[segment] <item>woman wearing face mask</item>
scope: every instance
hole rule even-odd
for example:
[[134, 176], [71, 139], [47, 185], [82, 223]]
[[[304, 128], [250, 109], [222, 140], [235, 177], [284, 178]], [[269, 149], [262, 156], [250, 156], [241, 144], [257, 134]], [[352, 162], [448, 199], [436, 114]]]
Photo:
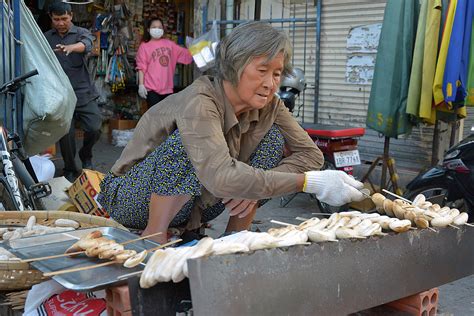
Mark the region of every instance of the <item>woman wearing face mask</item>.
[[163, 38], [164, 33], [162, 20], [156, 18], [152, 18], [146, 22], [145, 31], [143, 41], [138, 50], [136, 58], [136, 62], [139, 78], [139, 87], [138, 92], [139, 96], [147, 100], [148, 108], [159, 102], [169, 95], [173, 93], [173, 82], [176, 63], [189, 64], [193, 61], [192, 56], [187, 49], [178, 45], [174, 42], [168, 39]]

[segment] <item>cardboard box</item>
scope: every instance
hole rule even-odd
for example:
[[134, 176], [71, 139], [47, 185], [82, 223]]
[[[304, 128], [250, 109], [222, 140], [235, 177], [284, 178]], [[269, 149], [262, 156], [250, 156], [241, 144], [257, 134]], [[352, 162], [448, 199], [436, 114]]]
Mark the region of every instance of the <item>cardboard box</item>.
[[109, 131], [108, 135], [110, 143], [112, 139], [112, 130], [116, 129], [121, 130], [126, 130], [135, 128], [138, 122], [137, 120], [130, 120], [114, 119], [110, 119], [109, 122]]
[[78, 211], [75, 205], [73, 205], [71, 200], [66, 192], [72, 184], [64, 177], [59, 177], [49, 180], [48, 183], [50, 184], [52, 193], [48, 196], [41, 199], [41, 202], [46, 210], [52, 210], [69, 211], [78, 212]]
[[105, 217], [109, 217], [107, 213], [103, 207], [97, 202], [97, 197], [100, 190], [100, 183], [104, 177], [104, 174], [92, 170], [84, 169], [82, 174], [81, 174], [67, 191], [68, 194], [74, 204], [80, 212], [93, 215]]

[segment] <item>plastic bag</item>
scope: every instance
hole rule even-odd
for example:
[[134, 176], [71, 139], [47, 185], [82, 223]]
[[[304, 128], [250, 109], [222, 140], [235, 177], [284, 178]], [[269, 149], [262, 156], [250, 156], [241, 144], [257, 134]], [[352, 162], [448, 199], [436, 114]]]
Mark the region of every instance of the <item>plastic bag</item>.
[[23, 316], [70, 315], [107, 316], [105, 294], [105, 290], [93, 292], [78, 292], [67, 289], [57, 282], [53, 280], [48, 280], [33, 286], [27, 295]]
[[214, 20], [211, 29], [194, 40], [193, 39], [188, 48], [193, 57], [194, 61], [196, 65], [200, 71], [206, 71], [215, 65], [216, 48], [219, 40], [217, 22]]
[[[57, 141], [68, 132], [77, 100], [73, 89], [66, 75], [27, 6], [21, 1], [20, 11], [21, 39], [24, 44], [21, 49], [22, 73], [37, 69], [39, 74], [28, 79], [24, 87], [23, 118], [24, 137], [23, 144], [28, 154], [33, 155], [40, 152]], [[0, 49], [11, 50], [11, 44], [3, 48], [0, 40]], [[0, 27], [5, 34], [7, 27], [0, 22]], [[4, 6], [5, 15], [9, 10]]]

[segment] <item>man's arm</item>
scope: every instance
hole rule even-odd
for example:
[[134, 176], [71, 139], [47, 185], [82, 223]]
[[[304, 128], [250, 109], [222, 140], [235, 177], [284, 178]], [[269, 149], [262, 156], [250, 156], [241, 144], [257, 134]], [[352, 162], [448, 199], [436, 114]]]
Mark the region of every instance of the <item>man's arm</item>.
[[57, 44], [55, 51], [64, 53], [66, 56], [72, 53], [87, 53], [91, 51], [94, 39], [94, 36], [86, 29], [82, 28], [78, 28], [78, 40], [76, 43], [67, 45]]
[[86, 46], [84, 43], [80, 42], [77, 43], [68, 45], [57, 44], [55, 49], [54, 50], [55, 52], [59, 52], [63, 53], [67, 56], [72, 53], [82, 53], [86, 51]]

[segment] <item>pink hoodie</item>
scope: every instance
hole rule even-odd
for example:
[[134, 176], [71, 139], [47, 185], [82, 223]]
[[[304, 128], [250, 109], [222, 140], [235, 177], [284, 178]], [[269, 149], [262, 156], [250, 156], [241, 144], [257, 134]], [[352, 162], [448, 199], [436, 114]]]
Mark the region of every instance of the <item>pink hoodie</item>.
[[173, 82], [175, 69], [177, 63], [186, 64], [190, 64], [193, 59], [189, 51], [185, 48], [178, 45], [174, 42], [168, 39], [153, 40], [153, 39], [148, 42], [143, 42], [139, 48], [136, 57], [136, 68], [144, 73], [144, 84], [147, 90], [155, 92], [159, 94], [166, 94], [173, 93]]

